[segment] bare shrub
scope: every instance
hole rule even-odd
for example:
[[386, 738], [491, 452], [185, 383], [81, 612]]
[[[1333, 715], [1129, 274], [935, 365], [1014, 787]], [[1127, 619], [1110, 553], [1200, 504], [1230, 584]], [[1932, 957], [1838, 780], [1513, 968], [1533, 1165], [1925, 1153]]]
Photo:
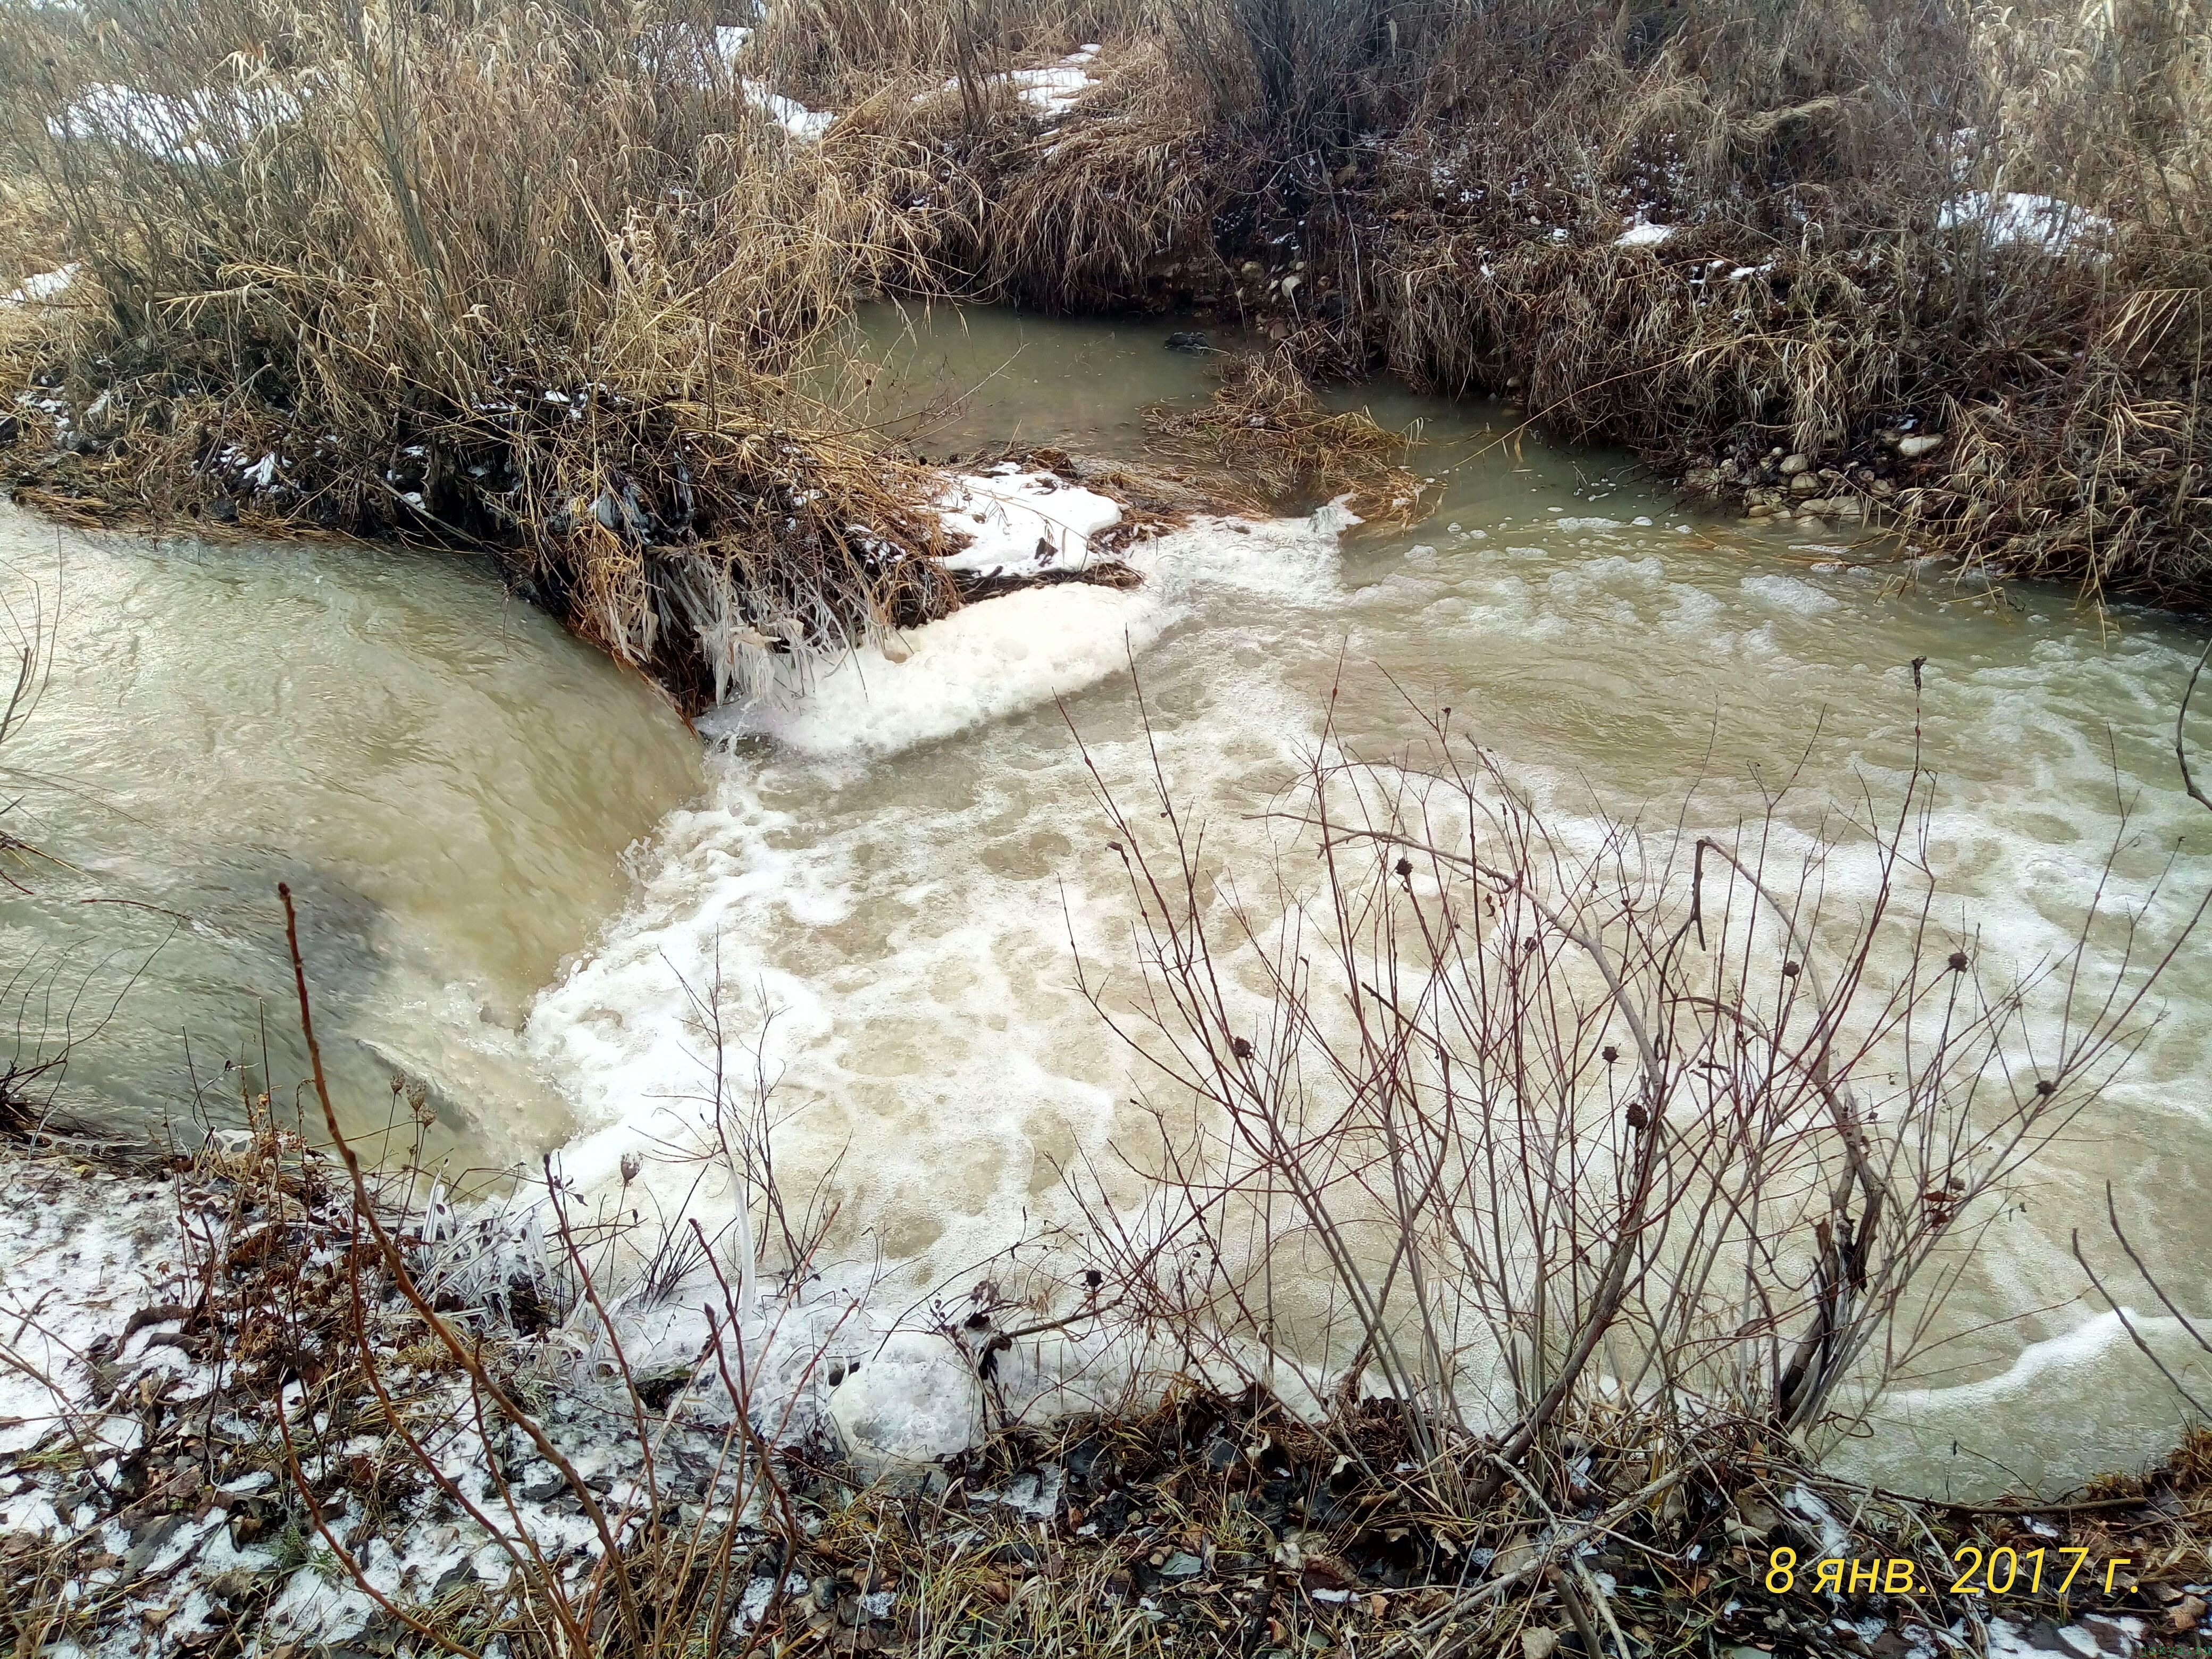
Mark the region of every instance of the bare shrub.
[[1327, 738], [1273, 819], [1280, 852], [1249, 889], [1222, 869], [1162, 775], [1142, 805], [1100, 793], [1133, 902], [1134, 982], [1085, 962], [1081, 988], [1159, 1079], [1149, 1099], [1158, 1142], [1123, 1154], [1167, 1171], [1159, 1195], [1132, 1217], [1091, 1204], [1093, 1234], [1127, 1293], [1205, 1374], [1241, 1376], [1325, 1409], [1371, 1389], [1399, 1402], [1415, 1439], [1460, 1474], [1461, 1500], [1480, 1505], [1542, 1455], [1551, 1432], [1617, 1409], [1662, 1424], [1673, 1442], [1720, 1423], [1764, 1425], [1824, 1446], [1859, 1423], [1886, 1381], [1941, 1334], [1943, 1300], [2023, 1172], [2097, 1101], [2154, 1012], [2145, 998], [2190, 932], [2152, 943], [2130, 908], [2087, 916], [2070, 950], [2008, 981], [1980, 970], [1974, 940], [1938, 922], [1933, 876], [1920, 859], [1931, 783], [1917, 773], [1881, 817], [1824, 817], [1809, 848], [1774, 795], [1765, 812], [1720, 834], [1538, 810], [1494, 758], [1440, 720], [1410, 756], [1370, 762]]

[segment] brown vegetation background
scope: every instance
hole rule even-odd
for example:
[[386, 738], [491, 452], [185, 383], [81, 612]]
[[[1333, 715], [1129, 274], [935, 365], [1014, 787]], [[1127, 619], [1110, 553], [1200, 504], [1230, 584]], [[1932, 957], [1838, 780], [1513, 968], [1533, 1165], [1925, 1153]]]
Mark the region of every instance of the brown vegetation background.
[[[1308, 374], [1390, 371], [1444, 393], [1504, 392], [1562, 437], [1623, 442], [1686, 484], [1765, 513], [1803, 507], [1898, 526], [1912, 544], [1992, 569], [2194, 606], [2205, 597], [2212, 522], [2201, 456], [2207, 252], [2207, 16], [2190, 0], [1983, 7], [1936, 0], [1553, 0], [789, 1], [755, 13], [677, 0], [430, 0], [403, 6], [111, 0], [83, 9], [0, 12], [0, 272], [83, 264], [65, 310], [0, 309], [19, 402], [6, 463], [19, 495], [52, 510], [490, 544], [530, 592], [694, 708], [744, 686], [779, 653], [857, 640], [954, 606], [910, 464], [792, 381], [855, 297], [878, 293], [1001, 301], [1062, 310], [1197, 307], [1258, 326]], [[1005, 76], [1096, 41], [1095, 83], [1058, 118], [1024, 102]], [[787, 132], [769, 94], [837, 116], [818, 141]], [[1670, 228], [1656, 244], [1619, 240], [1641, 222]], [[732, 57], [715, 31], [751, 31]]]

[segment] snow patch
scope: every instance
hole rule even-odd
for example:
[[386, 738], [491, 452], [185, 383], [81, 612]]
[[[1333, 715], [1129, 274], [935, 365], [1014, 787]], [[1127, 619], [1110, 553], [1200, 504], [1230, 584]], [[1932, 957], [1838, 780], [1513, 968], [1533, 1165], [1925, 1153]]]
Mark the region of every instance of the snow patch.
[[1090, 562], [1090, 538], [1121, 521], [1120, 506], [1106, 495], [1065, 483], [1050, 472], [1018, 471], [1008, 464], [988, 474], [957, 476], [954, 489], [938, 500], [940, 519], [947, 529], [972, 538], [969, 546], [944, 560], [945, 568], [963, 574], [1024, 574], [1081, 570]]
[[84, 88], [61, 116], [48, 120], [48, 131], [57, 138], [108, 141], [161, 159], [203, 165], [220, 164], [242, 142], [296, 117], [300, 105], [292, 94], [279, 88], [259, 85], [224, 90], [202, 89], [179, 95], [157, 94], [116, 83], [94, 83]]
[[837, 118], [834, 112], [811, 110], [796, 100], [775, 93], [759, 82], [745, 79], [739, 83], [741, 92], [750, 105], [781, 126], [793, 139], [805, 143], [819, 140]]
[[27, 277], [16, 288], [0, 300], [0, 307], [14, 307], [29, 305], [50, 305], [61, 299], [75, 284], [83, 268], [81, 264], [72, 263], [58, 270], [40, 273]]
[[[37, 1443], [69, 1409], [80, 1406], [89, 1381], [83, 1369], [86, 1357], [100, 1338], [113, 1338], [129, 1315], [150, 1302], [157, 1243], [173, 1238], [173, 1218], [155, 1201], [134, 1202], [124, 1181], [97, 1170], [80, 1177], [59, 1161], [7, 1164], [10, 1202], [0, 1209], [0, 1454], [24, 1452]], [[33, 1529], [58, 1522], [50, 1508], [19, 1502], [8, 1508], [5, 1529]]]
[[[1097, 67], [1103, 48], [1088, 43], [1052, 65], [1006, 70], [989, 77], [988, 84], [1006, 86], [1013, 88], [1022, 101], [1050, 120], [1066, 115], [1084, 92], [1096, 83], [1091, 71]], [[947, 94], [959, 89], [957, 79], [945, 81], [941, 89]]]
[[1941, 228], [1979, 228], [1992, 246], [2024, 246], [2053, 256], [2063, 255], [2084, 242], [2100, 242], [2111, 236], [2112, 222], [2059, 198], [2021, 192], [2004, 192], [1993, 198], [1985, 192], [1972, 191], [1944, 204], [1938, 218]]
[[1656, 246], [1667, 241], [1674, 234], [1674, 227], [1649, 222], [1639, 218], [1622, 232], [1615, 240], [1615, 246], [1626, 247]]

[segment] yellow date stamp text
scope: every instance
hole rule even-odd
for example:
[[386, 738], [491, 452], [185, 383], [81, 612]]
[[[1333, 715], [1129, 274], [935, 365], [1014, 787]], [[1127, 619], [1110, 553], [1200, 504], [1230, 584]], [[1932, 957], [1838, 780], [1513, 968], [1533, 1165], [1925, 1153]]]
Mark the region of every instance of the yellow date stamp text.
[[2090, 1563], [2090, 1550], [2071, 1547], [2024, 1551], [2002, 1547], [1987, 1551], [1968, 1544], [1954, 1553], [1950, 1571], [1931, 1579], [1921, 1564], [1908, 1557], [1821, 1558], [1800, 1569], [1797, 1552], [1786, 1547], [1771, 1551], [1764, 1584], [1770, 1594], [1782, 1595], [1800, 1589], [1827, 1595], [1866, 1594], [1913, 1595], [1937, 1589], [1955, 1595], [2042, 1595], [2047, 1575], [2051, 1593], [2066, 1595], [2086, 1565], [2091, 1573], [2083, 1588], [2095, 1587], [2111, 1595], [2118, 1570], [2131, 1564], [2131, 1557], [2112, 1556], [2101, 1562], [2101, 1574]]

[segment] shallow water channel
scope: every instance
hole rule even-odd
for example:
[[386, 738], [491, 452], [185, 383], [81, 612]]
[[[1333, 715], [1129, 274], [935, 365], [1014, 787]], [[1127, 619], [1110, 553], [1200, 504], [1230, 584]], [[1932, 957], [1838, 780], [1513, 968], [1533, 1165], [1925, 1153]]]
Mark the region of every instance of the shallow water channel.
[[[176, 1116], [199, 1090], [235, 1115], [235, 1060], [299, 1078], [275, 882], [293, 884], [354, 1124], [385, 1125], [396, 1070], [426, 1083], [433, 1151], [496, 1165], [559, 1146], [586, 1182], [684, 1120], [710, 1085], [701, 1011], [720, 986], [726, 1036], [766, 1056], [788, 1191], [823, 1178], [842, 1200], [836, 1247], [927, 1290], [1056, 1216], [1060, 1171], [1136, 1133], [1132, 1063], [1073, 990], [1069, 937], [1105, 949], [1121, 872], [1107, 864], [1084, 752], [1116, 790], [1149, 775], [1131, 657], [1167, 776], [1209, 819], [1224, 862], [1262, 872], [1251, 814], [1286, 785], [1334, 691], [1339, 735], [1382, 755], [1445, 705], [1553, 812], [1732, 824], [1796, 771], [1786, 820], [1812, 833], [1827, 805], [1895, 798], [1919, 750], [1939, 781], [1925, 853], [1984, 961], [2020, 965], [2064, 948], [2119, 836], [2112, 890], [2138, 894], [2187, 838], [2153, 922], [2169, 925], [2202, 890], [2209, 823], [2179, 791], [2170, 732], [2195, 641], [2170, 619], [2030, 589], [1993, 599], [1815, 537], [1686, 514], [1617, 456], [1510, 441], [1506, 414], [1373, 386], [1358, 395], [1386, 425], [1422, 424], [1416, 465], [1442, 480], [1437, 511], [1413, 532], [1372, 533], [1301, 521], [1181, 534], [1151, 556], [1137, 592], [1065, 585], [978, 605], [910, 637], [911, 656], [825, 666], [805, 691], [716, 718], [706, 752], [662, 702], [464, 563], [336, 546], [233, 547], [76, 534], [0, 509], [0, 539], [17, 590], [60, 594], [55, 666], [41, 707], [0, 761], [37, 860], [10, 864], [31, 893], [0, 892], [0, 937], [35, 1025], [68, 1008], [81, 1040], [67, 1091], [112, 1114]], [[1956, 1328], [1848, 1460], [1882, 1479], [1962, 1494], [2075, 1478], [2170, 1446], [2179, 1407], [2092, 1299], [2066, 1241], [2100, 1235], [2105, 1182], [2189, 1312], [2212, 1310], [2212, 1091], [2204, 1062], [2212, 976], [2192, 945], [2163, 982], [2166, 1012], [2123, 1081], [2042, 1167], [1957, 1291]], [[1163, 349], [1170, 324], [1064, 324], [985, 313], [867, 323], [854, 344], [879, 367], [864, 411], [938, 457], [1012, 439], [1134, 455], [1146, 403], [1206, 395], [1203, 362]]]

